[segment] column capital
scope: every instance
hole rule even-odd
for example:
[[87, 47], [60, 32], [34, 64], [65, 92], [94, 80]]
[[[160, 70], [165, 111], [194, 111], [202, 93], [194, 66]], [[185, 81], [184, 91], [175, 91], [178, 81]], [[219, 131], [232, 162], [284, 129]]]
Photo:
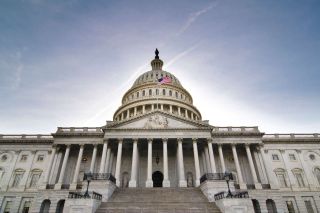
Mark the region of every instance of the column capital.
[[103, 143], [108, 143], [110, 139], [111, 138], [104, 138], [103, 141]]
[[66, 148], [71, 148], [71, 144], [66, 144]]
[[117, 141], [118, 139], [118, 143], [122, 143], [123, 142], [123, 138], [118, 138]]
[[198, 138], [192, 138], [192, 140], [195, 144], [197, 142]]
[[97, 144], [93, 144], [93, 147], [97, 147], [99, 145]]
[[248, 143], [243, 144], [246, 146], [244, 147], [249, 147], [250, 149], [250, 145], [252, 144]]
[[132, 138], [133, 142], [138, 142], [139, 138], [133, 138], [133, 140]]
[[231, 145], [232, 149], [234, 147], [236, 147], [236, 145], [237, 144], [233, 143]]
[[167, 142], [168, 140], [168, 138], [162, 138], [163, 143], [164, 142]]
[[153, 138], [147, 138], [148, 143], [151, 143], [153, 140]]
[[84, 148], [85, 144], [79, 144], [80, 148]]
[[182, 142], [183, 140], [183, 138], [177, 138], [178, 143], [179, 142]]
[[212, 138], [208, 138], [206, 139], [208, 143], [212, 143]]
[[281, 152], [279, 153], [285, 153], [285, 150], [283, 149], [278, 150]]
[[303, 151], [300, 150], [296, 150], [298, 149], [294, 150], [299, 154]]

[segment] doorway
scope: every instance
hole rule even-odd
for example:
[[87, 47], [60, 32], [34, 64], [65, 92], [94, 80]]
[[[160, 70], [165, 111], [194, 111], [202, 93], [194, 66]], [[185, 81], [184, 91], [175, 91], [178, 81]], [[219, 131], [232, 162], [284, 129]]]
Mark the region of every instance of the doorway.
[[157, 171], [153, 173], [152, 176], [153, 183], [153, 187], [162, 187], [163, 178], [163, 174], [159, 171]]

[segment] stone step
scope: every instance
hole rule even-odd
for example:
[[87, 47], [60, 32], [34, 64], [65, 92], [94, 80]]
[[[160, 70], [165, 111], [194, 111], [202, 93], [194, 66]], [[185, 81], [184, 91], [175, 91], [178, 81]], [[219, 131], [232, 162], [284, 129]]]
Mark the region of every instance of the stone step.
[[219, 213], [221, 212], [217, 206], [213, 203], [209, 203], [207, 199], [203, 194], [199, 188], [126, 188], [124, 189], [117, 189], [112, 196], [108, 202], [103, 202], [100, 206], [96, 213]]

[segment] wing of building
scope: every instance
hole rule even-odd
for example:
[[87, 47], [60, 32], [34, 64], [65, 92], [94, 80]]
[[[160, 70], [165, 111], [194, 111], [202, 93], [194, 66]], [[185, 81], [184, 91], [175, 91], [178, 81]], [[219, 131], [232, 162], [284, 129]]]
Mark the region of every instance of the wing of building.
[[121, 105], [114, 114], [112, 121], [107, 121], [105, 126], [93, 127], [58, 127], [56, 132], [48, 135], [0, 135], [0, 212], [127, 212], [320, 212], [320, 136], [316, 134], [267, 134], [260, 132], [257, 126], [224, 127], [214, 126], [203, 120], [200, 112], [193, 104], [193, 98], [173, 74], [162, 69], [163, 63], [156, 50], [156, 56], [151, 62], [152, 69], [139, 76], [128, 91], [123, 96]]

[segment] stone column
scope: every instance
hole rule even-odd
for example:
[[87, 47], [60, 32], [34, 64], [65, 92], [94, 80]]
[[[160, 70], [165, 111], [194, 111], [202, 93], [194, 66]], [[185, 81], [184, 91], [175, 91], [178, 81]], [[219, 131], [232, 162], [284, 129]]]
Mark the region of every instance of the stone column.
[[170, 109], [170, 110], [171, 115], [173, 113], [172, 106], [173, 105], [169, 105]]
[[245, 183], [244, 183], [241, 170], [239, 162], [237, 153], [235, 144], [231, 144], [232, 148], [233, 156], [236, 168], [238, 179], [238, 183], [240, 187], [240, 189], [245, 189], [247, 188]]
[[108, 170], [110, 163], [111, 148], [108, 148], [107, 151], [106, 161], [105, 166], [105, 171], [104, 169], [105, 173], [108, 173], [109, 170]]
[[194, 115], [192, 111], [191, 114], [191, 119], [194, 120]]
[[137, 187], [137, 172], [138, 164], [137, 166], [138, 162], [138, 152], [137, 147], [138, 139], [133, 139], [133, 148], [132, 159], [131, 176], [129, 183], [129, 187]]
[[315, 188], [317, 184], [314, 174], [310, 170], [304, 159], [303, 155], [301, 150], [296, 150], [298, 157], [298, 158], [300, 162], [305, 175], [309, 185], [309, 187], [311, 191], [315, 190]]
[[265, 168], [268, 182], [269, 182], [271, 190], [272, 189], [279, 189], [279, 187], [276, 181], [275, 182], [275, 177], [272, 176], [276, 176], [274, 174], [274, 170], [273, 172], [271, 168], [270, 170], [270, 158], [268, 161], [266, 157], [267, 150], [264, 150], [263, 146], [260, 146], [259, 148], [261, 156], [262, 156], [262, 160], [264, 165], [263, 165]]
[[187, 183], [185, 177], [184, 165], [183, 156], [183, 147], [182, 143], [183, 139], [182, 138], [178, 138], [178, 158], [179, 180], [179, 187], [187, 187]]
[[94, 173], [92, 172], [94, 172], [94, 168], [96, 159], [97, 151], [97, 144], [94, 144], [92, 156], [90, 167], [90, 172]]
[[162, 140], [163, 142], [163, 168], [164, 174], [163, 187], [170, 187], [170, 183], [168, 175], [168, 158], [167, 147], [167, 143], [168, 139], [167, 138], [163, 138]]
[[70, 149], [71, 145], [67, 145], [63, 161], [61, 169], [59, 178], [58, 182], [55, 186], [55, 189], [61, 189], [61, 185], [62, 185], [65, 172], [65, 171], [67, 164], [68, 159], [70, 151]]
[[151, 104], [151, 111], [154, 111], [154, 104]]
[[163, 111], [163, 104], [161, 104], [160, 107], [161, 107], [161, 111]]
[[212, 145], [212, 139], [210, 138], [208, 138], [207, 141], [209, 154], [210, 160], [211, 169], [212, 173], [216, 173], [216, 168], [214, 156]]
[[110, 148], [111, 153], [110, 154], [110, 160], [107, 172], [113, 174], [115, 174], [113, 172], [114, 158], [114, 154], [111, 150]]
[[104, 173], [105, 164], [106, 158], [106, 154], [108, 145], [108, 141], [104, 141], [102, 155], [100, 164], [99, 173]]
[[121, 165], [122, 151], [122, 147], [123, 139], [118, 139], [118, 149], [117, 154], [116, 167], [115, 176], [116, 180], [116, 184], [119, 188], [120, 186], [120, 177]]
[[205, 155], [204, 151], [202, 151], [201, 158], [202, 158], [203, 170], [204, 175], [206, 173], [210, 173], [207, 171], [207, 167]]
[[134, 116], [138, 115], [137, 114], [137, 107], [134, 107]]
[[182, 108], [178, 107], [178, 115], [181, 116], [181, 109]]
[[124, 118], [124, 112], [122, 112], [121, 115], [121, 122]]
[[46, 189], [46, 185], [48, 184], [51, 171], [53, 163], [56, 153], [56, 150], [57, 148], [55, 144], [52, 148], [51, 153], [51, 154], [48, 167], [46, 171], [45, 179], [43, 183], [43, 187], [42, 185], [41, 189]]
[[153, 187], [152, 174], [152, 139], [148, 139], [148, 153], [147, 170], [147, 174], [146, 187]]
[[260, 183], [258, 181], [257, 176], [254, 165], [250, 149], [250, 145], [249, 144], [245, 144], [245, 148], [246, 150], [247, 156], [249, 163], [250, 169], [253, 179], [254, 184], [256, 189], [262, 189], [262, 187]]
[[129, 109], [127, 109], [127, 114], [126, 119], [129, 119], [129, 115], [130, 117], [129, 113]]
[[199, 159], [198, 152], [197, 143], [197, 139], [195, 138], [191, 139], [193, 140], [193, 144], [194, 160], [195, 168], [196, 178], [196, 182], [195, 180], [196, 184], [194, 185], [199, 186], [200, 184], [200, 168]]
[[226, 170], [225, 165], [223, 153], [222, 144], [219, 144], [218, 146], [219, 156], [221, 164], [222, 173], [225, 173]]
[[207, 173], [212, 173], [210, 160], [208, 148], [209, 147], [205, 146], [204, 149], [205, 158], [206, 164]]
[[82, 159], [83, 152], [84, 146], [85, 145], [81, 144], [80, 147], [77, 161], [75, 170], [72, 182], [70, 186], [70, 189], [74, 189], [75, 191], [77, 184], [78, 178], [80, 167], [80, 166]]
[[145, 105], [143, 105], [142, 108], [142, 113], [145, 114]]

